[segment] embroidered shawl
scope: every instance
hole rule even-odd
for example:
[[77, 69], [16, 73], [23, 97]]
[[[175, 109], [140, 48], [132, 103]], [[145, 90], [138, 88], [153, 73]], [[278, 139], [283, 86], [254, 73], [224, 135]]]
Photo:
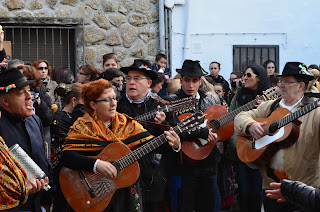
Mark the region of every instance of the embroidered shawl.
[[25, 203], [27, 199], [28, 195], [28, 190], [26, 186], [27, 177], [26, 173], [17, 161], [13, 158], [8, 149], [2, 137], [0, 137], [0, 210], [10, 209], [17, 206]]
[[127, 145], [130, 149], [134, 149], [140, 144], [149, 140], [154, 137], [146, 131], [139, 123], [128, 116], [126, 114], [116, 113], [116, 117], [112, 118], [110, 127], [105, 126], [97, 117], [95, 114], [91, 115], [87, 113], [82, 117], [78, 118], [71, 128], [68, 134], [62, 151], [68, 150], [81, 151], [101, 151], [104, 147], [113, 142], [122, 142]]

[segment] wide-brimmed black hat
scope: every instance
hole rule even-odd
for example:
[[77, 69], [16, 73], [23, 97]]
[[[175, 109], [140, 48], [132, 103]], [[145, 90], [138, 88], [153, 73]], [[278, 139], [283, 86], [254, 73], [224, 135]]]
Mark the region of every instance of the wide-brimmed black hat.
[[31, 84], [37, 80], [32, 79], [28, 79], [23, 75], [19, 69], [15, 68], [12, 69], [3, 71], [0, 72], [0, 92], [7, 92], [11, 89], [23, 87], [27, 85]]
[[129, 67], [123, 67], [119, 69], [123, 72], [123, 73], [128, 74], [129, 71], [134, 71], [134, 70], [143, 72], [145, 74], [152, 80], [154, 80], [158, 78], [158, 76], [157, 72], [153, 71], [151, 67], [152, 67], [149, 61], [141, 59], [135, 59], [133, 65]]
[[204, 76], [208, 74], [202, 67], [200, 63], [200, 61], [196, 60], [197, 61], [189, 60], [185, 60], [183, 64], [182, 69], [176, 69], [178, 73], [184, 76], [199, 77]]
[[301, 78], [304, 78], [309, 80], [313, 80], [314, 78], [314, 76], [307, 71], [307, 67], [304, 63], [298, 62], [287, 62], [283, 70], [281, 75], [278, 76], [293, 76]]

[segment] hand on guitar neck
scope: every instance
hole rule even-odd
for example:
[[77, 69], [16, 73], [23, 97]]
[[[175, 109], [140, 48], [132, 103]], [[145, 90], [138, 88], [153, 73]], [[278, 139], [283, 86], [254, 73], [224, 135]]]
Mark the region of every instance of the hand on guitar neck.
[[247, 128], [247, 130], [249, 133], [254, 139], [255, 140], [257, 140], [265, 135], [265, 133], [263, 127], [264, 126], [266, 125], [266, 122], [256, 122], [254, 123], [250, 126]]
[[[156, 115], [154, 119], [157, 124], [161, 124], [166, 118], [166, 116], [164, 112], [162, 111], [158, 111], [157, 110]], [[160, 109], [161, 107], [159, 104], [157, 108]]]

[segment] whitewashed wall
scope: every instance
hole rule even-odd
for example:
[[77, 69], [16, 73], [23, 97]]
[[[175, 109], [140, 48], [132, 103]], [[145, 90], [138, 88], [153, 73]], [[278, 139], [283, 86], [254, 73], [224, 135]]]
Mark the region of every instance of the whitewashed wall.
[[[208, 72], [210, 62], [217, 61], [221, 63], [221, 74], [225, 79], [229, 79], [229, 75], [233, 70], [233, 55], [232, 53], [233, 45], [279, 45], [280, 73], [287, 61], [301, 61], [308, 65], [313, 63], [320, 64], [320, 1], [316, 0], [281, 0], [277, 1], [263, 0], [247, 0], [243, 1], [233, 0], [222, 1], [212, 0], [189, 0], [190, 10], [188, 14], [187, 9], [186, 0], [176, 0], [176, 4], [172, 11], [172, 29], [173, 33], [172, 38], [173, 48], [171, 49], [172, 61], [172, 71], [175, 76], [175, 68], [181, 68], [184, 59], [200, 60], [205, 68]], [[184, 56], [185, 35], [187, 23], [190, 31], [189, 43], [186, 58]], [[189, 14], [189, 19], [185, 15]]]

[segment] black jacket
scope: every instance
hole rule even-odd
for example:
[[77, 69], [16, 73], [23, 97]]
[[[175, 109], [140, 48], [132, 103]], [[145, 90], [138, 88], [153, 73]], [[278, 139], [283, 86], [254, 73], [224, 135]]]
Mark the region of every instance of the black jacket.
[[301, 207], [305, 209], [304, 211], [312, 212], [316, 212], [320, 211], [320, 189], [318, 188], [314, 188], [303, 183], [297, 181], [283, 180], [281, 184], [281, 192], [284, 198], [292, 203]]
[[[205, 175], [209, 176], [216, 175], [218, 170], [217, 166], [218, 162], [219, 152], [216, 145], [209, 156], [204, 159], [200, 161], [192, 162], [187, 161], [189, 160], [184, 160], [182, 166], [181, 163], [180, 158], [175, 157], [169, 158], [169, 162], [167, 166], [171, 165], [170, 169], [173, 171], [173, 174], [180, 175], [195, 175], [193, 176]], [[187, 113], [193, 113], [199, 110], [204, 112], [212, 105], [216, 104], [215, 100], [208, 96], [204, 92], [198, 91], [200, 97], [199, 102], [195, 110], [191, 111], [187, 111]], [[207, 139], [209, 132], [207, 128], [201, 128], [201, 130], [195, 132], [190, 135], [184, 135], [185, 138], [192, 139], [200, 138]], [[170, 96], [165, 97], [165, 100], [172, 101], [180, 100], [186, 98], [190, 97], [181, 89], [174, 94], [168, 95]], [[175, 116], [174, 122], [176, 123], [179, 121]], [[171, 161], [175, 161], [175, 166], [172, 166], [173, 162]]]
[[[33, 115], [24, 119], [11, 114], [2, 108], [0, 106], [0, 110], [2, 115], [0, 121], [0, 136], [4, 139], [6, 143], [9, 148], [15, 144], [19, 144], [20, 147], [24, 149], [27, 154], [31, 157], [40, 168], [44, 171], [51, 182], [51, 170], [49, 162], [46, 158], [42, 130], [42, 124], [38, 116]], [[45, 193], [44, 191], [33, 194], [30, 194], [27, 203], [19, 210], [30, 210], [39, 212], [41, 211], [40, 204], [40, 197]], [[32, 208], [35, 207], [35, 209]]]
[[[168, 144], [164, 144], [158, 148], [143, 157], [139, 160], [139, 164], [141, 168], [140, 178], [140, 182], [143, 198], [145, 202], [150, 201], [156, 202], [164, 200], [164, 194], [166, 186], [166, 179], [164, 163], [161, 160], [156, 153], [163, 153], [174, 152]], [[150, 95], [144, 102], [140, 104], [130, 103], [124, 94], [118, 103], [117, 112], [124, 113], [134, 118], [139, 115], [142, 115], [157, 109], [158, 105], [163, 106], [163, 104], [154, 99]], [[145, 129], [151, 134], [156, 137], [163, 134], [164, 130], [147, 124], [142, 124]], [[165, 124], [168, 125], [168, 121], [161, 124]], [[151, 119], [150, 122], [154, 122], [154, 119]]]

